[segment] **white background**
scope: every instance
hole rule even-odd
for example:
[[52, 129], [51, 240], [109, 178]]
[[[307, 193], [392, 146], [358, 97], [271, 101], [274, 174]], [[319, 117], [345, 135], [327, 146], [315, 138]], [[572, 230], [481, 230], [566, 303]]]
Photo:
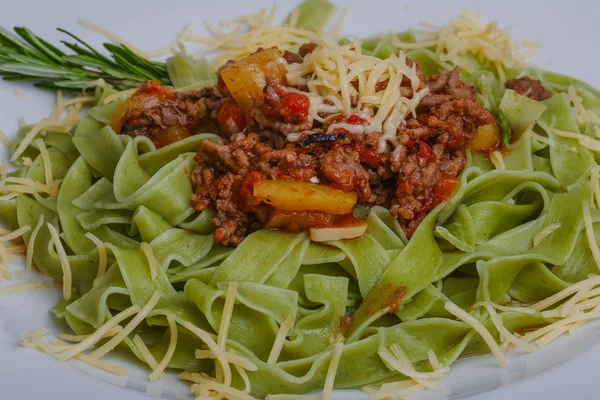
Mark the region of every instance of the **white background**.
[[[517, 1], [513, 0], [477, 1], [363, 1], [338, 1], [351, 7], [344, 32], [361, 36], [389, 30], [401, 30], [417, 26], [419, 19], [439, 25], [458, 13], [461, 6], [484, 10], [483, 19], [498, 19], [502, 26], [512, 25], [515, 39], [542, 40], [546, 46], [535, 60], [543, 67], [578, 77], [600, 88], [600, 50], [597, 45], [600, 34], [600, 4], [595, 1]], [[78, 27], [76, 21], [82, 17], [109, 28], [143, 49], [151, 50], [168, 44], [185, 23], [194, 22], [196, 32], [203, 32], [202, 20], [216, 21], [256, 10], [261, 7], [271, 5], [272, 1], [221, 0], [217, 1], [179, 1], [71, 0], [1, 0], [0, 27], [27, 26], [43, 37], [53, 41], [63, 38], [54, 28], [62, 26], [94, 44], [101, 44], [101, 38]], [[13, 400], [37, 398], [103, 400], [114, 398], [130, 400], [148, 398], [142, 394], [105, 383], [54, 361], [45, 355], [18, 347], [14, 339], [0, 333], [0, 400]], [[600, 378], [597, 373], [600, 363], [600, 349], [597, 345], [585, 353], [532, 377], [474, 398], [492, 400], [509, 399], [600, 399]], [[47, 114], [52, 98], [50, 94], [30, 89], [26, 86], [0, 82], [0, 129], [10, 134], [16, 130], [18, 117], [25, 117], [28, 122], [34, 122]], [[293, 7], [296, 1], [279, 1], [281, 16]], [[0, 321], [4, 309], [0, 301]], [[17, 98], [16, 89], [24, 94]], [[36, 321], [31, 321], [31, 328], [36, 327]], [[49, 308], [52, 304], [43, 304], [39, 306]]]

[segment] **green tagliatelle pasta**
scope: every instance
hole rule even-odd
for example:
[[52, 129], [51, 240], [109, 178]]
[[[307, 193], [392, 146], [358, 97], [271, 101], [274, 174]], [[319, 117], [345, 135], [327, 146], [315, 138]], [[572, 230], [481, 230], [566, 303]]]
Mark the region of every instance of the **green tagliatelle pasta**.
[[[448, 300], [467, 312], [480, 301], [502, 305], [514, 300], [524, 303], [541, 301], [599, 271], [588, 239], [582, 208], [589, 207], [592, 191], [590, 176], [599, 156], [575, 138], [562, 135], [563, 131], [593, 137], [594, 127], [580, 122], [568, 91], [574, 91], [589, 111], [600, 111], [600, 93], [585, 83], [554, 73], [530, 70], [555, 96], [540, 103], [504, 88], [499, 75], [473, 57], [464, 56], [462, 78], [477, 88], [481, 105], [505, 114], [515, 138], [504, 158], [503, 168], [496, 168], [486, 156], [472, 152], [452, 197], [431, 212], [408, 241], [397, 221], [382, 206], [370, 209], [367, 233], [360, 238], [316, 243], [307, 234], [265, 230], [252, 233], [235, 249], [214, 242], [212, 232], [213, 209], [197, 212], [190, 204], [195, 151], [204, 140], [219, 142], [219, 136], [200, 133], [157, 150], [147, 138], [117, 135], [108, 124], [112, 112], [124, 99], [120, 98], [106, 105], [103, 100], [116, 91], [97, 87], [95, 105], [71, 132], [47, 134], [43, 139], [49, 153], [53, 179], [62, 181], [57, 197], [22, 194], [0, 201], [0, 213], [14, 229], [44, 221], [32, 244], [30, 231], [23, 236], [40, 271], [59, 282], [63, 279], [61, 260], [53, 244], [47, 222], [57, 228], [64, 243], [76, 293], [52, 309], [77, 335], [91, 334], [117, 313], [132, 306], [144, 307], [156, 291], [161, 299], [134, 332], [123, 340], [121, 351], [133, 353], [142, 362], [148, 361], [132, 339], [138, 333], [155, 360], [161, 361], [170, 348], [170, 320], [177, 322], [178, 340], [167, 367], [174, 370], [211, 373], [216, 365], [209, 359], [195, 358], [195, 350], [209, 350], [209, 346], [184, 324], [191, 323], [218, 341], [230, 282], [238, 282], [224, 348], [247, 359], [257, 368], [246, 371], [253, 397], [277, 393], [304, 393], [323, 388], [337, 337], [346, 337], [335, 381], [335, 388], [358, 387], [406, 378], [386, 364], [379, 355], [382, 349], [398, 344], [417, 371], [431, 371], [430, 350], [446, 366], [465, 356], [489, 353], [489, 346], [469, 324], [459, 321], [444, 307]], [[510, 333], [554, 322], [539, 312], [528, 313], [515, 310], [498, 313]], [[45, 183], [43, 158], [33, 143], [20, 155], [33, 160], [9, 175]], [[430, 48], [406, 49], [427, 76], [452, 67]], [[364, 51], [384, 59], [400, 49], [388, 39], [376, 38], [363, 42]], [[274, 362], [268, 362], [279, 331], [288, 319], [292, 322]], [[499, 343], [502, 338], [487, 311], [474, 314]], [[107, 271], [98, 277], [100, 250], [87, 234], [97, 236], [107, 251]], [[600, 211], [591, 208], [592, 238], [599, 241]], [[244, 390], [244, 377], [234, 369], [232, 387]], [[12, 148], [13, 153], [32, 126], [20, 129]], [[402, 43], [414, 43], [415, 36], [410, 32], [397, 35]], [[147, 243], [156, 262], [151, 259], [141, 244]], [[509, 68], [508, 77], [518, 75]]]

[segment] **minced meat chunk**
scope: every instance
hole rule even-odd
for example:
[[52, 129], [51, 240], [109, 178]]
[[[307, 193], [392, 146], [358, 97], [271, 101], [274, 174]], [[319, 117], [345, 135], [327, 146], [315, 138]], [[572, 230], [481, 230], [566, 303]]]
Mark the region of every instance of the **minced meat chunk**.
[[[494, 116], [475, 102], [476, 96], [474, 88], [459, 80], [459, 68], [422, 80], [422, 87], [428, 86], [429, 93], [418, 106], [416, 116], [410, 116], [397, 130], [398, 147], [393, 148], [390, 144], [381, 152], [382, 133], [356, 134], [334, 131], [334, 140], [307, 140], [308, 135], [326, 135], [327, 123], [314, 123], [305, 119], [305, 115], [288, 115], [282, 111], [285, 95], [304, 96], [280, 85], [270, 84], [265, 87], [265, 100], [246, 111], [250, 124], [244, 133], [236, 133], [225, 145], [205, 141], [196, 157], [198, 164], [193, 174], [193, 181], [196, 191], [192, 198], [193, 207], [200, 211], [212, 206], [218, 213], [212, 222], [216, 229], [215, 240], [219, 243], [237, 245], [248, 234], [264, 226], [271, 207], [254, 199], [252, 189], [254, 182], [267, 179], [282, 179], [323, 184], [339, 190], [357, 192], [359, 202], [388, 207], [410, 237], [424, 217], [445, 198], [440, 188], [453, 182], [466, 165], [464, 147], [472, 138], [478, 127], [495, 122]], [[297, 134], [297, 143], [291, 143], [284, 138], [291, 133]], [[352, 120], [361, 120], [355, 116]]]
[[535, 80], [525, 76], [523, 77], [514, 79], [510, 79], [506, 81], [505, 86], [507, 89], [511, 89], [522, 95], [526, 96], [534, 100], [538, 101], [542, 101], [548, 99], [552, 96], [552, 93], [549, 91], [542, 85], [540, 80]]

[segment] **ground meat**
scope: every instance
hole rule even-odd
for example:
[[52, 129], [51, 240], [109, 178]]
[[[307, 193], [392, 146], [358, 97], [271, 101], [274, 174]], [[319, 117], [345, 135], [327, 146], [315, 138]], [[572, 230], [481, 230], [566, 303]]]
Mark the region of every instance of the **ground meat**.
[[407, 222], [405, 230], [409, 237], [429, 211], [435, 206], [435, 202], [430, 201], [433, 189], [440, 180], [442, 173], [452, 176], [457, 176], [466, 164], [463, 148], [472, 138], [478, 127], [495, 122], [495, 116], [475, 102], [476, 96], [474, 88], [459, 79], [460, 69], [457, 67], [450, 71], [443, 71], [437, 76], [432, 76], [425, 83], [429, 89], [429, 94], [425, 96], [419, 104], [417, 116], [409, 118], [399, 129], [397, 135], [400, 145], [389, 160], [392, 172], [398, 173], [397, 200], [390, 210], [395, 217]]
[[264, 88], [264, 100], [255, 104], [247, 110], [248, 124], [249, 128], [254, 131], [256, 127], [262, 130], [266, 129], [286, 135], [292, 133], [296, 133], [311, 129], [313, 125], [312, 121], [308, 116], [310, 101], [307, 96], [294, 92], [288, 92], [284, 86], [270, 81]]
[[110, 122], [119, 133], [135, 136], [143, 135], [151, 138], [171, 127], [182, 127], [192, 133], [199, 123], [205, 112], [204, 106], [198, 102], [199, 98], [194, 95], [182, 96], [171, 87], [161, 87], [158, 81], [150, 81], [144, 83], [137, 92], [128, 99], [113, 114], [113, 119], [117, 120]]
[[302, 63], [303, 59], [301, 56], [295, 53], [289, 51], [285, 51], [283, 57], [286, 61], [289, 64], [298, 63]]
[[317, 46], [317, 44], [312, 42], [310, 42], [304, 44], [300, 46], [299, 50], [299, 54], [303, 59], [307, 55], [313, 52]]
[[510, 79], [506, 81], [505, 86], [507, 89], [511, 89], [522, 95], [524, 95], [534, 100], [538, 101], [542, 101], [547, 99], [551, 97], [552, 93], [549, 91], [542, 85], [540, 80], [534, 80], [526, 76], [514, 79]]
[[[428, 86], [429, 92], [418, 106], [415, 116], [411, 116], [397, 129], [397, 147], [387, 144], [383, 152], [379, 152], [382, 133], [354, 134], [334, 132], [340, 136], [331, 141], [304, 141], [300, 146], [284, 140], [289, 133], [300, 133], [300, 140], [311, 133], [323, 133], [331, 123], [348, 121], [333, 120], [316, 124], [299, 114], [288, 115], [282, 111], [290, 93], [299, 96], [303, 95], [271, 82], [264, 88], [265, 99], [246, 110], [248, 124], [244, 133], [235, 133], [225, 145], [205, 141], [196, 157], [198, 164], [191, 179], [196, 189], [191, 202], [198, 211], [212, 206], [218, 212], [212, 223], [216, 227], [215, 240], [220, 243], [236, 245], [248, 234], [263, 226], [271, 209], [253, 197], [252, 183], [264, 179], [283, 179], [324, 184], [340, 190], [357, 192], [359, 202], [387, 207], [399, 221], [409, 237], [424, 218], [441, 200], [438, 191], [442, 181], [454, 180], [466, 165], [464, 149], [478, 127], [495, 121], [493, 115], [475, 102], [476, 96], [474, 89], [460, 80], [458, 67], [425, 80], [416, 66], [421, 78], [420, 91]], [[408, 80], [401, 85], [412, 95], [412, 89]], [[307, 55], [308, 46], [299, 55]], [[381, 91], [388, 85], [381, 83]]]

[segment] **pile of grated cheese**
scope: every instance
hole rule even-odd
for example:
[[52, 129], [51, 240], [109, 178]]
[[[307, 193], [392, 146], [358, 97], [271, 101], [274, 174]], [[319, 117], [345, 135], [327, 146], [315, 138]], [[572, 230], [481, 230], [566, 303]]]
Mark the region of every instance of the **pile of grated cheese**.
[[[287, 81], [290, 85], [307, 87], [311, 102], [310, 113], [311, 117], [322, 122], [326, 120], [319, 113], [331, 114], [329, 117], [341, 114], [347, 115], [356, 114], [364, 120], [363, 124], [334, 123], [329, 126], [328, 133], [337, 128], [343, 128], [354, 134], [378, 132], [384, 132], [378, 151], [385, 151], [386, 141], [398, 146], [396, 135], [397, 129], [410, 113], [415, 115], [417, 107], [421, 100], [428, 92], [428, 88], [422, 88], [415, 64], [410, 65], [405, 54], [401, 52], [384, 60], [361, 53], [361, 41], [355, 40], [346, 44], [340, 44], [329, 38], [324, 38], [317, 41], [318, 46], [311, 54], [307, 55], [302, 63], [288, 65]], [[401, 82], [408, 78], [413, 95], [408, 98], [401, 94]], [[383, 84], [384, 89], [378, 91], [378, 84]]]
[[462, 9], [460, 15], [449, 20], [448, 25], [440, 27], [423, 22], [420, 23], [425, 28], [416, 32], [425, 38], [415, 43], [404, 43], [395, 35], [388, 36], [393, 44], [404, 49], [425, 48], [433, 48], [443, 61], [451, 62], [470, 72], [470, 68], [459, 60], [461, 56], [469, 54], [476, 55], [481, 62], [490, 61], [494, 65], [501, 79], [505, 80], [504, 67], [512, 68], [526, 66], [526, 60], [536, 54], [542, 46], [541, 42], [525, 40], [515, 44], [510, 32], [510, 28], [500, 28], [497, 21], [485, 23], [480, 20], [481, 12]]

